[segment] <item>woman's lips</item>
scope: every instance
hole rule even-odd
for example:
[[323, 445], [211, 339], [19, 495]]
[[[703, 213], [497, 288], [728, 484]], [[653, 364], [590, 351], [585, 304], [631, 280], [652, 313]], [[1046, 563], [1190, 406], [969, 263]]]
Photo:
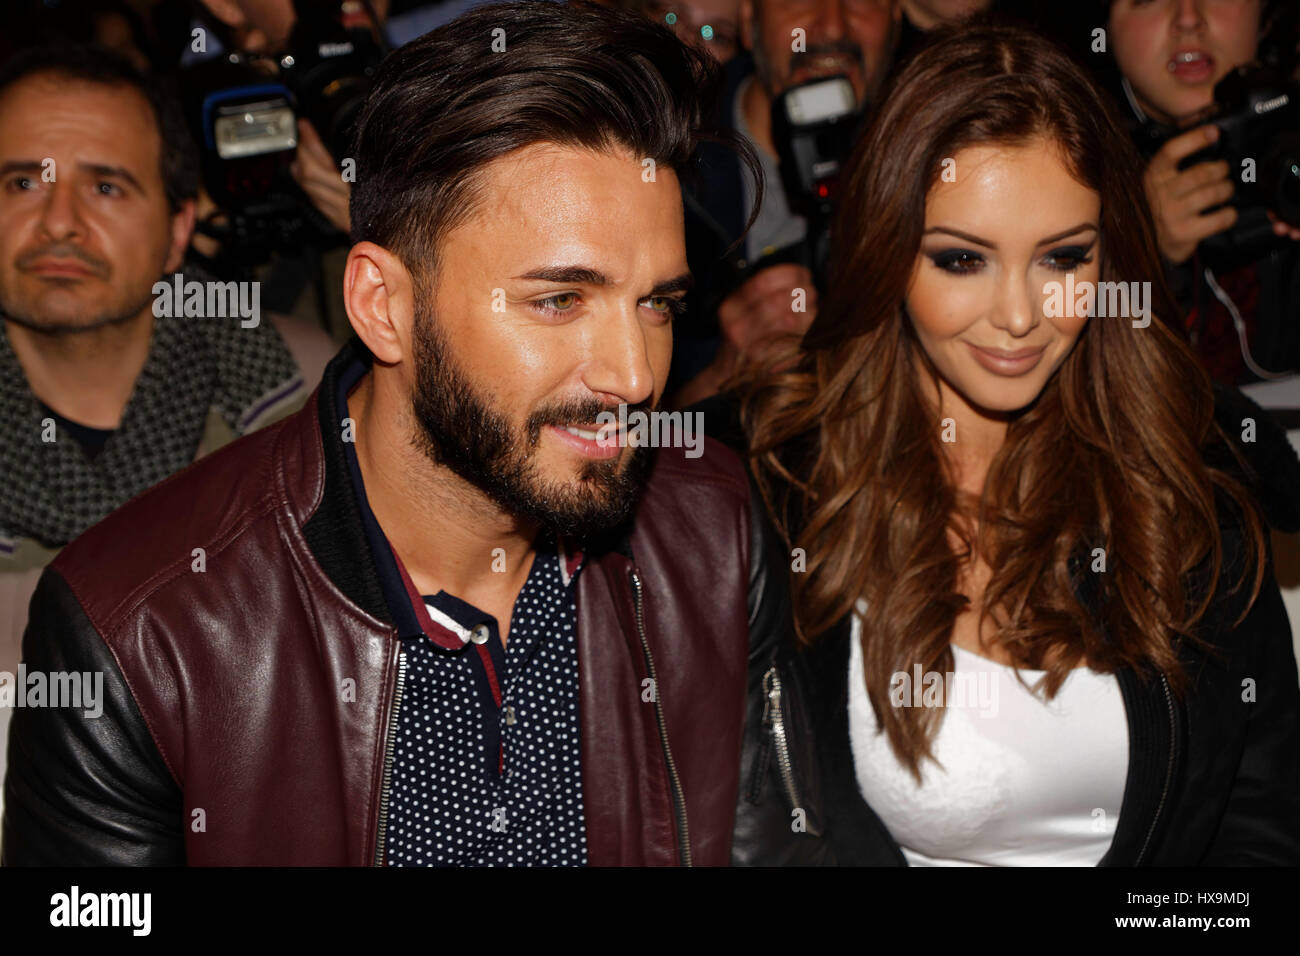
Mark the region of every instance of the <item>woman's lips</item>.
[[1032, 370], [1038, 364], [1045, 352], [1046, 346], [1012, 351], [985, 348], [967, 343], [976, 361], [986, 369], [995, 374], [1011, 377], [1022, 375]]
[[1167, 69], [1178, 81], [1190, 84], [1202, 84], [1214, 78], [1215, 59], [1205, 51], [1197, 49], [1183, 49], [1176, 52], [1167, 64]]

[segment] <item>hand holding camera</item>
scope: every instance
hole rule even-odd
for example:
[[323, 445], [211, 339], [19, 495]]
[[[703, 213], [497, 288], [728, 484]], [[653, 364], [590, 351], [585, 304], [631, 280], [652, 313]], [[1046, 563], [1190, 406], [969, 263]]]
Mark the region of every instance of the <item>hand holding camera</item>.
[[1231, 255], [1258, 248], [1276, 236], [1300, 241], [1300, 99], [1294, 85], [1261, 68], [1250, 66], [1234, 70], [1215, 86], [1215, 107], [1212, 122], [1175, 135], [1165, 129], [1154, 134], [1158, 140], [1167, 137], [1148, 165], [1144, 182], [1155, 219], [1161, 253], [1176, 265], [1187, 261], [1203, 242], [1212, 254]]

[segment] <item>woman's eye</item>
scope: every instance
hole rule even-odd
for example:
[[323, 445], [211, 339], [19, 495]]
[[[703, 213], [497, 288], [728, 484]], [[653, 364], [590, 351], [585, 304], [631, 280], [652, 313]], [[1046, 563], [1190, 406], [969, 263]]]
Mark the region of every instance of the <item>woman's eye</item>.
[[930, 255], [934, 265], [945, 271], [956, 274], [967, 274], [978, 270], [984, 263], [983, 257], [979, 254], [970, 250], [948, 250], [936, 253]]
[[1044, 260], [1048, 267], [1063, 272], [1074, 272], [1081, 266], [1091, 262], [1092, 258], [1087, 249], [1080, 247], [1067, 247], [1051, 251]]

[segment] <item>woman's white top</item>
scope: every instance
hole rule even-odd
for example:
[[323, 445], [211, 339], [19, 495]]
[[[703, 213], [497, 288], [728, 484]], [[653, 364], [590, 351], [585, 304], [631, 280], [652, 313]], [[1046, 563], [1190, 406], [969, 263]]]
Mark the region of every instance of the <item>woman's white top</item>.
[[[853, 614], [849, 669], [849, 730], [857, 779], [862, 795], [890, 831], [910, 865], [1096, 865], [1111, 845], [1123, 796], [1128, 764], [1128, 732], [1126, 714], [1116, 678], [1084, 667], [1073, 670], [1052, 702], [1033, 695], [1018, 678], [1014, 669], [953, 645], [954, 675], [893, 675], [891, 701], [902, 706], [933, 706], [945, 692], [949, 703], [932, 748], [943, 769], [927, 759], [921, 762], [922, 786], [897, 760], [885, 734], [880, 733], [864, 684], [859, 617]], [[1020, 669], [1026, 683], [1033, 688], [1045, 672]]]

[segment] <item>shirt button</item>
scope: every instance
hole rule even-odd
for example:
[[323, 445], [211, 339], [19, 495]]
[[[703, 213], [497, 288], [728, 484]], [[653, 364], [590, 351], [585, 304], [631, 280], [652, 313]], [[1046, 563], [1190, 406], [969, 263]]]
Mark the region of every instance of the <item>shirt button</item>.
[[480, 624], [471, 630], [470, 639], [474, 644], [483, 644], [487, 642], [489, 638], [489, 630], [486, 625]]
[[512, 705], [508, 705], [505, 710], [505, 721], [508, 726], [513, 726], [517, 723], [515, 711]]

